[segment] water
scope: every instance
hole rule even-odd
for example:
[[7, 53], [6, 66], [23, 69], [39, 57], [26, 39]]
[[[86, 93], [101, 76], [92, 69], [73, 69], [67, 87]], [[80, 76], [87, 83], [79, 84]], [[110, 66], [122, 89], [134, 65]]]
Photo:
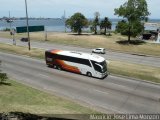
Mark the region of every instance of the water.
[[[46, 30], [49, 31], [58, 31], [56, 32], [64, 31], [65, 29], [64, 25], [64, 21], [59, 19], [50, 19], [46, 20], [29, 20], [29, 26], [33, 26], [44, 25]], [[14, 20], [11, 24], [11, 28], [21, 27], [22, 26], [26, 26], [26, 20]], [[2, 21], [0, 21], [0, 30], [2, 30], [6, 28], [10, 28], [10, 24], [8, 23], [4, 20]]]
[[[64, 20], [60, 19], [48, 19], [44, 20], [29, 20], [29, 25], [32, 26], [43, 25], [45, 26], [45, 30], [47, 31], [60, 32], [64, 32], [65, 30], [65, 25]], [[24, 26], [26, 26], [26, 20], [15, 20], [11, 23], [11, 27], [14, 28]], [[6, 28], [10, 28], [10, 24], [8, 23], [4, 20], [3, 20], [1, 21], [0, 22], [0, 30], [2, 30]], [[110, 20], [112, 23], [112, 30], [115, 30], [117, 24], [120, 19], [110, 19]], [[159, 28], [156, 26], [150, 25], [146, 25], [148, 26], [145, 26], [145, 30], [156, 30]], [[160, 20], [158, 19], [153, 19], [148, 21], [152, 23], [156, 23], [159, 22], [160, 24]], [[66, 30], [69, 31], [71, 30], [67, 28]], [[86, 30], [90, 30], [88, 29], [90, 28], [86, 29]]]

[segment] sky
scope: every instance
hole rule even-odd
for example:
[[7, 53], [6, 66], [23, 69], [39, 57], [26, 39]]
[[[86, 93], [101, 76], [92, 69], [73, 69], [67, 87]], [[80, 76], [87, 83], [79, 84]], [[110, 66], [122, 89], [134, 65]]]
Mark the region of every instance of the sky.
[[[55, 18], [61, 18], [64, 14], [64, 10], [66, 14], [66, 17], [69, 17], [73, 15], [74, 13], [79, 12], [80, 12], [88, 18], [93, 18], [95, 12], [99, 12], [100, 14], [100, 18], [106, 17], [113, 18], [117, 18], [119, 17], [114, 15], [114, 10], [115, 8], [119, 8], [120, 6], [121, 5], [127, 1], [128, 0], [27, 0], [28, 12], [28, 16], [31, 17], [36, 17]], [[10, 12], [10, 16], [13, 17], [24, 17], [26, 16], [25, 7], [25, 0], [0, 0], [0, 17], [4, 17], [4, 16], [8, 17], [9, 15], [9, 10]], [[160, 19], [160, 13], [159, 15], [160, 9], [160, 0], [145, 0], [147, 1], [149, 12], [152, 14], [148, 17], [151, 18]]]

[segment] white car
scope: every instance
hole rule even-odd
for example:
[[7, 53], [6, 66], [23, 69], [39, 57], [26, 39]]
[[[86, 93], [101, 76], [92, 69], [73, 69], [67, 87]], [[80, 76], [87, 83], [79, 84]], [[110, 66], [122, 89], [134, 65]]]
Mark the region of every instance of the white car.
[[105, 54], [105, 48], [95, 48], [97, 49], [94, 49], [93, 48], [92, 53], [96, 53]]

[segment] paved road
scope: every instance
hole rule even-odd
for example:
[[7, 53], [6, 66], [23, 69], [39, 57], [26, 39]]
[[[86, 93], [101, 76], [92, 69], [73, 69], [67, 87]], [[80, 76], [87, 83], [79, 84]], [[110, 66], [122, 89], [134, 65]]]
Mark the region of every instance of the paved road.
[[51, 92], [51, 93], [61, 95], [59, 96], [64, 96], [73, 100], [92, 107], [107, 113], [109, 112], [112, 113], [160, 113], [160, 86], [143, 82], [144, 81], [138, 81], [117, 77], [113, 76], [109, 76], [103, 80], [92, 78], [85, 76], [68, 72], [62, 71], [58, 71], [58, 70], [46, 67], [44, 60], [39, 60], [33, 59], [26, 57], [13, 55], [0, 52], [0, 60], [2, 60], [2, 69], [6, 72], [12, 77], [18, 80], [18, 81], [39, 89]]
[[[100, 55], [106, 58], [108, 60], [117, 60], [129, 62], [134, 63], [145, 65], [147, 65], [156, 67], [160, 67], [160, 56], [159, 58], [155, 57], [141, 56], [133, 55], [125, 53], [121, 53], [109, 51], [107, 51], [105, 55]], [[45, 42], [31, 42], [31, 47], [46, 49], [56, 49], [69, 50], [78, 51], [87, 52], [91, 52], [91, 49], [77, 47], [61, 45], [54, 44], [50, 44]], [[13, 41], [10, 39], [0, 38], [0, 42], [3, 43], [13, 44]], [[17, 45], [28, 46], [28, 43], [26, 42], [22, 42], [19, 40], [17, 40]]]

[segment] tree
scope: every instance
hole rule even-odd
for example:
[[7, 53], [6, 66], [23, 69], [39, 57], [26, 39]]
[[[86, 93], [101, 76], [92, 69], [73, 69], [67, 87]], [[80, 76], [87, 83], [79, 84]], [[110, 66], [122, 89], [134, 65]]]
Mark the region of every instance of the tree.
[[[0, 68], [0, 84], [4, 83], [8, 78], [6, 73], [2, 73], [2, 70]], [[0, 64], [1, 66], [1, 62], [0, 60]]]
[[[139, 32], [142, 32], [144, 27], [141, 27], [143, 25], [142, 22], [143, 21], [147, 21], [148, 19], [147, 17], [150, 13], [149, 14], [146, 0], [129, 0], [126, 2], [118, 8], [115, 9], [115, 15], [118, 15], [122, 17], [127, 19], [127, 21], [125, 22], [121, 22], [117, 28], [119, 28], [121, 26], [122, 29], [119, 29], [122, 34], [122, 31], [121, 31], [123, 28], [123, 26], [126, 31], [125, 31], [127, 34], [128, 38], [128, 42], [130, 42], [130, 37], [139, 34]], [[140, 28], [139, 26], [136, 25], [140, 25]]]
[[74, 32], [78, 32], [79, 36], [80, 35], [82, 31], [82, 27], [83, 28], [88, 26], [88, 21], [83, 14], [79, 13], [76, 13], [68, 19], [67, 18], [66, 23], [67, 27], [70, 27], [73, 33]]
[[95, 16], [94, 20], [92, 24], [92, 27], [94, 31], [94, 34], [97, 34], [97, 27], [99, 24], [99, 19], [100, 13], [99, 12], [95, 12], [94, 15]]
[[[105, 34], [106, 34], [106, 30], [109, 29], [111, 29], [112, 24], [109, 20], [108, 17], [105, 17], [104, 20], [102, 20], [100, 24], [100, 28], [105, 30], [104, 33]], [[109, 34], [110, 36], [110, 31]]]
[[136, 26], [133, 28], [132, 29], [129, 34], [129, 31], [128, 33], [129, 23], [128, 25], [127, 21], [123, 20], [119, 22], [118, 23], [116, 27], [116, 31], [122, 34], [122, 35], [126, 35], [130, 34], [132, 37], [136, 37], [139, 32], [140, 34], [143, 30], [143, 24], [140, 24], [142, 23], [137, 21], [136, 23], [136, 20], [133, 24], [133, 26]]

